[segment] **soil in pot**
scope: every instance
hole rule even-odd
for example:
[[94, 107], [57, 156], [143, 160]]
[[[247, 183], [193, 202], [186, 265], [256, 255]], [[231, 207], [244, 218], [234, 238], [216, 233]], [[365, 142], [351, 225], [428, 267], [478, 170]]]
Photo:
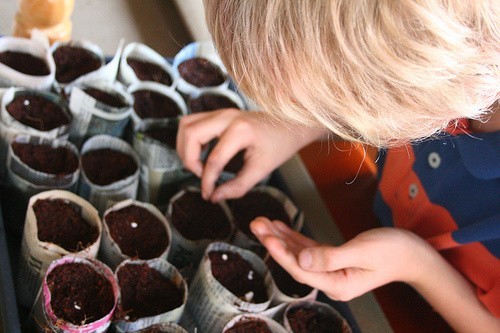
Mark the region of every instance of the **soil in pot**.
[[24, 74], [34, 76], [45, 76], [51, 74], [48, 66], [44, 59], [32, 55], [28, 53], [21, 52], [15, 51], [5, 51], [0, 53], [0, 62], [13, 69]]
[[31, 168], [38, 171], [50, 174], [63, 176], [72, 174], [78, 169], [78, 156], [70, 149], [66, 147], [54, 147], [47, 145], [28, 143], [22, 143], [14, 141], [11, 145], [14, 153], [20, 160]]
[[186, 191], [183, 195], [174, 201], [172, 207], [172, 223], [179, 233], [185, 238], [191, 240], [197, 240], [208, 239], [213, 240], [224, 239], [228, 237], [231, 231], [231, 226], [230, 222], [221, 206], [212, 203], [208, 201], [203, 200], [200, 193], [196, 191]]
[[56, 80], [60, 83], [68, 83], [73, 81], [79, 77], [96, 70], [99, 69], [102, 65], [101, 59], [94, 53], [82, 47], [69, 45], [61, 45], [53, 52], [53, 56], [56, 67]]
[[87, 94], [91, 96], [98, 101], [102, 102], [102, 103], [111, 107], [119, 108], [123, 108], [127, 106], [127, 104], [122, 97], [117, 94], [113, 94], [96, 88], [86, 88], [82, 90]]
[[265, 321], [257, 318], [250, 318], [243, 320], [241, 320], [236, 323], [230, 328], [225, 330], [225, 333], [272, 333], [269, 327]]
[[163, 127], [165, 128], [160, 128], [150, 129], [145, 131], [144, 134], [149, 137], [159, 141], [165, 144], [170, 148], [172, 149], [176, 149], [177, 129], [178, 128], [172, 127]]
[[137, 115], [142, 119], [149, 118], [175, 118], [183, 113], [175, 101], [169, 97], [163, 94], [150, 90], [139, 90], [134, 92], [133, 91], [134, 101], [134, 109]]
[[145, 259], [150, 259], [159, 257], [166, 249], [169, 243], [167, 231], [165, 225], [153, 214], [145, 208], [135, 205], [130, 205], [118, 210], [113, 210], [106, 215], [105, 220], [110, 232], [111, 237], [119, 246], [123, 254], [132, 258]]
[[121, 267], [118, 271], [117, 275], [121, 292], [121, 309], [127, 320], [134, 321], [140, 318], [148, 317], [158, 315], [175, 309], [181, 306], [184, 300], [184, 290], [165, 277], [158, 271], [150, 267], [146, 264], [129, 264]]
[[208, 253], [211, 264], [212, 275], [228, 290], [243, 301], [253, 303], [262, 303], [268, 301], [269, 299], [263, 277], [253, 268], [251, 264], [237, 253], [226, 251], [212, 251]]
[[290, 218], [280, 201], [265, 192], [257, 191], [250, 191], [240, 199], [228, 200], [228, 204], [233, 214], [235, 223], [238, 229], [240, 230], [253, 240], [257, 240], [250, 230], [249, 225], [256, 217], [263, 216], [271, 220], [279, 220], [290, 226], [291, 222]]
[[41, 241], [56, 244], [70, 252], [78, 252], [86, 248], [95, 242], [99, 235], [98, 228], [94, 225], [90, 224], [82, 215], [82, 211], [81, 207], [74, 203], [63, 199], [38, 199], [33, 206], [33, 210], [37, 219], [38, 239]]
[[59, 318], [67, 321], [76, 325], [81, 325], [99, 320], [111, 312], [114, 305], [114, 296], [111, 282], [88, 265], [80, 263], [67, 263], [56, 267], [47, 275], [47, 284], [51, 293], [51, 299], [50, 303], [55, 315]]
[[6, 107], [7, 112], [16, 120], [25, 125], [41, 131], [49, 131], [61, 126], [70, 124], [70, 118], [59, 105], [40, 95], [24, 93], [18, 93]]
[[197, 113], [216, 110], [220, 109], [231, 108], [239, 108], [237, 104], [227, 97], [222, 95], [214, 94], [203, 94], [195, 99], [190, 99], [188, 103], [190, 109], [192, 113]]
[[82, 168], [89, 180], [94, 184], [102, 186], [105, 186], [126, 178], [133, 175], [137, 170], [138, 166], [134, 159], [128, 154], [115, 150], [107, 148], [102, 148], [88, 151], [81, 156]]
[[128, 58], [127, 63], [133, 70], [139, 80], [144, 81], [151, 81], [156, 82], [170, 86], [173, 82], [171, 77], [169, 73], [160, 66], [154, 63], [142, 61], [138, 59]]
[[324, 312], [312, 307], [296, 307], [289, 310], [287, 314], [287, 318], [293, 333], [307, 333], [311, 332], [324, 333], [343, 333], [343, 323], [341, 319], [334, 317], [330, 314]]
[[181, 77], [186, 81], [197, 87], [202, 87], [217, 86], [222, 84], [226, 79], [224, 74], [218, 66], [209, 60], [205, 58], [199, 57], [195, 57], [184, 61], [178, 65], [178, 71]]
[[292, 297], [297, 298], [301, 298], [306, 296], [312, 292], [313, 288], [307, 285], [298, 282], [271, 257], [269, 257], [265, 262], [279, 290], [286, 295]]

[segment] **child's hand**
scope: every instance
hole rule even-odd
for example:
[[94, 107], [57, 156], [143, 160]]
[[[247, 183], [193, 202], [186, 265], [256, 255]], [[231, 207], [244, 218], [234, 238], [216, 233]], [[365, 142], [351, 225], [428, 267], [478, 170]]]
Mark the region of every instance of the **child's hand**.
[[297, 232], [292, 230], [280, 221], [272, 222], [264, 218], [257, 218], [251, 225], [251, 229], [258, 238], [267, 249], [273, 258], [299, 282], [307, 284], [319, 289], [333, 299], [346, 301], [365, 293], [373, 289], [393, 281], [404, 281], [410, 283], [417, 283], [425, 269], [426, 261], [434, 255], [435, 251], [420, 238], [410, 232], [393, 228], [385, 228], [375, 229], [362, 233], [350, 241], [338, 247], [321, 245]]
[[[201, 113], [183, 117], [180, 122], [177, 140], [177, 151], [186, 168], [201, 178], [202, 196], [215, 202], [225, 199], [239, 197], [243, 195], [259, 181], [265, 177], [294, 154], [300, 148], [318, 137], [323, 132], [302, 127], [288, 126], [271, 120], [268, 115], [261, 112], [244, 112], [234, 109], [225, 109], [217, 111]], [[235, 178], [216, 188], [215, 184], [221, 172], [230, 159], [241, 150], [246, 150], [244, 158], [244, 166]], [[213, 148], [204, 165], [200, 160], [200, 153], [203, 146], [215, 138], [219, 138], [217, 145]]]

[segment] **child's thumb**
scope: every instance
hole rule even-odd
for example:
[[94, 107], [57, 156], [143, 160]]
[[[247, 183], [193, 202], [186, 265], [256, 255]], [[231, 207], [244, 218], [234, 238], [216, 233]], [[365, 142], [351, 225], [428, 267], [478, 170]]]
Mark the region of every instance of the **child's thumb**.
[[355, 250], [351, 247], [347, 247], [343, 246], [339, 247], [325, 246], [319, 246], [303, 249], [299, 254], [298, 261], [301, 268], [308, 271], [321, 272], [334, 271], [350, 267], [355, 267], [357, 262]]

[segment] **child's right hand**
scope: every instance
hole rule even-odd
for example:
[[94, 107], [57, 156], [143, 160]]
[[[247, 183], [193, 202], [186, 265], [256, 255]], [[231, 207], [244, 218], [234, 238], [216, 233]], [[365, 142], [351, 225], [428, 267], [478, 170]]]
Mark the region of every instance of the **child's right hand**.
[[[177, 138], [177, 151], [186, 168], [201, 178], [202, 196], [206, 199], [215, 202], [225, 199], [241, 197], [258, 182], [287, 160], [299, 149], [320, 136], [324, 131], [293, 125], [286, 125], [270, 118], [270, 116], [262, 112], [245, 112], [235, 109], [224, 109], [216, 111], [196, 114], [183, 117], [180, 122]], [[215, 188], [215, 184], [221, 172], [230, 159], [241, 150], [245, 150], [244, 165], [235, 178]], [[211, 152], [204, 164], [200, 161], [200, 155], [203, 146], [215, 138], [219, 138], [218, 142]]]

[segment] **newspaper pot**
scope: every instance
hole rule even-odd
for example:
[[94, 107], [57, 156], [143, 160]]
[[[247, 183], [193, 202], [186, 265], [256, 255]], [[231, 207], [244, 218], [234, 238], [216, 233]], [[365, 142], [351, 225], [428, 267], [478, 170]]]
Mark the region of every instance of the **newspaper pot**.
[[[52, 190], [39, 193], [29, 200], [24, 227], [19, 263], [18, 294], [18, 300], [20, 304], [27, 307], [31, 307], [34, 301], [41, 282], [44, 275], [51, 262], [71, 253], [79, 256], [92, 257], [96, 257], [98, 252], [101, 238], [102, 227], [101, 220], [96, 210], [90, 203], [73, 193], [61, 190]], [[81, 228], [77, 229], [80, 223], [77, 218], [65, 219], [69, 222], [74, 221], [71, 225], [63, 228], [63, 224], [59, 222], [59, 228], [49, 228], [48, 231], [55, 235], [51, 236], [46, 234], [41, 241], [39, 232], [38, 219], [33, 206], [40, 200], [60, 200], [81, 209], [81, 217], [90, 225], [96, 229], [96, 236], [85, 248], [69, 249], [63, 247], [62, 241], [67, 242], [69, 239], [81, 234], [85, 234], [85, 229]], [[49, 221], [56, 221], [57, 217], [59, 213], [48, 213], [43, 216], [53, 216]], [[72, 234], [64, 236], [63, 230], [72, 230]], [[61, 239], [55, 243], [49, 240], [55, 237]]]
[[47, 139], [24, 134], [19, 134], [14, 138], [9, 146], [7, 157], [7, 187], [9, 194], [4, 197], [6, 219], [11, 229], [22, 235], [24, 218], [29, 198], [40, 192], [53, 189], [60, 189], [75, 192], [80, 173], [78, 149], [67, 140]]
[[294, 333], [303, 332], [323, 331], [343, 333], [352, 333], [352, 330], [345, 318], [342, 317], [338, 311], [328, 304], [317, 301], [298, 301], [288, 305], [284, 312], [283, 323], [288, 332]]
[[[49, 267], [43, 281], [42, 290], [42, 309], [46, 325], [55, 332], [74, 333], [97, 333], [106, 332], [109, 326], [119, 298], [119, 288], [112, 271], [105, 265], [97, 260], [79, 257], [67, 256], [53, 262]], [[74, 317], [79, 316], [67, 310], [80, 310], [85, 314], [92, 312], [99, 315], [82, 316], [84, 319], [77, 323]], [[65, 318], [61, 316], [60, 306], [63, 306]], [[70, 292], [73, 299], [68, 299], [67, 292]], [[99, 302], [94, 301], [99, 298]]]
[[106, 211], [103, 216], [103, 233], [100, 256], [104, 262], [114, 269], [124, 260], [133, 258], [140, 259], [167, 258], [172, 240], [172, 233], [169, 225], [164, 215], [152, 204], [137, 201], [128, 199], [115, 204]]
[[[136, 197], [139, 180], [139, 173], [140, 159], [138, 155], [128, 143], [120, 139], [107, 135], [96, 135], [87, 140], [82, 148], [81, 153], [82, 174], [78, 194], [90, 201], [98, 210], [102, 214], [109, 207], [115, 203], [127, 199], [135, 199]], [[96, 157], [100, 164], [89, 160], [89, 169], [86, 170], [86, 153], [91, 153], [94, 151], [105, 152]], [[101, 185], [95, 181], [96, 177], [102, 180]], [[110, 156], [109, 152], [116, 152]]]
[[158, 258], [147, 260], [133, 260], [127, 259], [118, 266], [115, 272], [116, 278], [121, 289], [120, 309], [123, 314], [119, 319], [115, 320], [114, 325], [118, 332], [130, 332], [145, 328], [152, 325], [167, 322], [177, 323], [181, 316], [188, 298], [188, 289], [187, 284], [175, 267], [163, 259]]
[[253, 332], [258, 333], [260, 327], [267, 332], [269, 331], [273, 333], [287, 333], [286, 329], [277, 322], [272, 319], [265, 316], [254, 314], [241, 314], [243, 315], [238, 315], [231, 319], [224, 327], [221, 333], [243, 332], [241, 331], [249, 332]]
[[[224, 325], [232, 318], [237, 315], [247, 313], [261, 313], [269, 307], [273, 291], [273, 280], [262, 260], [252, 252], [226, 243], [214, 242], [207, 247], [202, 261], [190, 286], [190, 296], [186, 305], [186, 310], [189, 316], [194, 319], [195, 325], [204, 332], [221, 332]], [[235, 291], [232, 286], [222, 284], [215, 276], [220, 276], [219, 272], [213, 270], [222, 268], [220, 259], [215, 266], [212, 255], [221, 256], [221, 260], [226, 260], [229, 264], [234, 260], [240, 262], [240, 268], [232, 267], [224, 269], [232, 271], [221, 274], [234, 274], [233, 283], [243, 283], [235, 288], [244, 290]], [[234, 292], [245, 296], [237, 296]], [[239, 278], [242, 273], [244, 277]], [[233, 289], [232, 293], [228, 288]], [[241, 266], [242, 261], [245, 266]], [[226, 275], [225, 277], [232, 278]]]

